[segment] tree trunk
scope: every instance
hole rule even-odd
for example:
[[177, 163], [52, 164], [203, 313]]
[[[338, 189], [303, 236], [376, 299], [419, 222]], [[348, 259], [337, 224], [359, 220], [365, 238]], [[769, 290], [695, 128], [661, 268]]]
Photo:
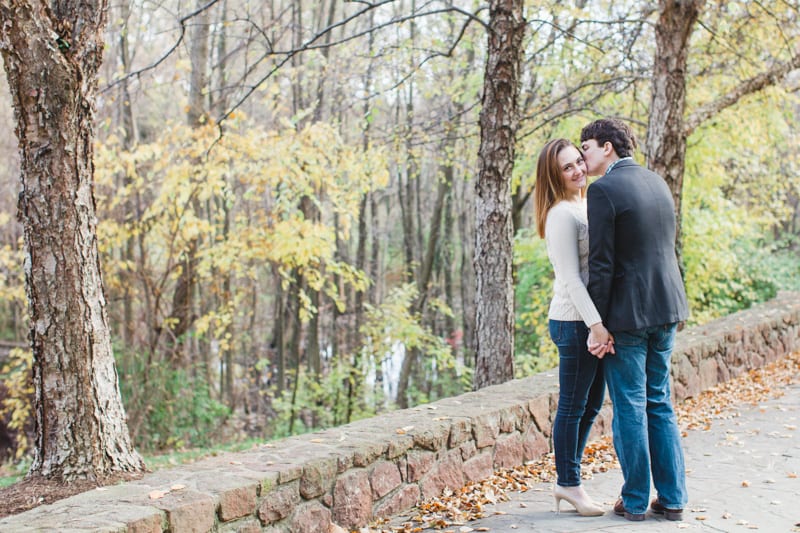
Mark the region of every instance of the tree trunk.
[[[120, 120], [123, 130], [123, 146], [126, 151], [132, 150], [137, 140], [135, 119], [133, 114], [129, 80], [125, 77], [122, 81], [120, 87]], [[132, 293], [135, 280], [133, 271], [129, 267], [124, 274], [126, 281], [123, 293], [123, 343], [126, 350], [133, 350], [135, 341], [135, 324]], [[120, 4], [120, 18], [123, 22], [119, 37], [119, 60], [123, 71], [126, 75], [130, 70], [130, 56], [128, 38], [128, 22], [130, 18], [130, 4], [125, 1]], [[135, 238], [131, 236], [127, 238], [123, 256], [128, 265], [133, 265], [135, 261]], [[124, 205], [124, 216], [123, 223], [129, 223], [137, 217], [133, 200], [129, 195]], [[124, 187], [130, 187], [133, 182], [133, 177], [127, 172], [124, 178]]]
[[429, 293], [435, 257], [437, 249], [439, 245], [439, 238], [441, 231], [441, 224], [445, 198], [450, 191], [451, 183], [451, 176], [447, 176], [448, 172], [445, 170], [445, 178], [439, 181], [437, 189], [437, 194], [433, 210], [431, 214], [429, 237], [417, 279], [418, 299], [414, 306], [414, 314], [421, 314], [423, 313]]
[[0, 5], [0, 45], [17, 120], [16, 129], [20, 149], [22, 189], [19, 199], [19, 217], [23, 226], [27, 256], [25, 266], [31, 328], [35, 392], [34, 401], [36, 440], [30, 474], [63, 481], [84, 478], [99, 480], [112, 473], [142, 471], [145, 466], [131, 444], [117, 380], [99, 261], [93, 188], [93, 106], [97, 88], [97, 72], [102, 60], [102, 38], [108, 4], [102, 0], [54, 3], [29, 0], [1, 0]]
[[677, 223], [676, 230], [676, 250], [680, 266], [683, 271], [681, 236], [681, 205], [687, 136], [684, 124], [686, 93], [687, 60], [689, 49], [688, 44], [695, 24], [705, 1], [701, 0], [677, 2], [673, 0], [661, 0], [659, 4], [660, 12], [655, 29], [656, 43], [650, 112], [646, 143], [647, 166], [665, 179], [671, 190], [675, 204]]
[[[313, 118], [314, 122], [318, 122], [322, 120], [323, 114], [323, 106], [325, 99], [325, 86], [329, 55], [331, 50], [330, 45], [333, 35], [333, 31], [327, 31], [322, 40], [324, 45], [320, 52], [323, 58], [323, 66], [317, 83], [316, 100]], [[324, 27], [318, 27], [318, 31], [321, 31], [332, 26], [335, 21], [336, 8], [337, 0], [329, 0], [327, 18], [324, 22]], [[324, 2], [320, 2], [320, 11], [324, 8]], [[372, 38], [372, 34], [370, 34], [370, 41]], [[374, 15], [370, 15], [374, 20]]]
[[[442, 274], [444, 285], [444, 293], [446, 302], [452, 311], [456, 310], [454, 291], [453, 266], [455, 262], [453, 251], [454, 246], [453, 241], [454, 218], [453, 213], [453, 191], [451, 187], [445, 202], [443, 225], [445, 233], [439, 251], [438, 267]], [[457, 354], [457, 347], [460, 341], [456, 331], [456, 325], [454, 316], [445, 316], [445, 333], [453, 348], [453, 356]], [[454, 174], [452, 165], [446, 168], [446, 178], [453, 182]]]
[[[414, 109], [415, 88], [414, 81], [411, 77], [406, 83], [407, 89], [405, 107], [403, 120], [405, 125], [405, 137], [404, 141], [406, 158], [405, 173], [398, 168], [398, 190], [402, 219], [405, 265], [404, 280], [408, 283], [413, 282], [416, 272], [416, 259], [415, 250], [422, 247], [416, 246], [417, 240], [417, 232], [415, 226], [416, 187], [414, 181], [420, 179], [419, 170], [412, 142], [414, 133]], [[416, 24], [413, 18], [409, 24], [409, 38], [411, 51], [415, 45], [416, 41]], [[409, 68], [412, 72], [415, 68], [415, 57], [413, 51], [409, 53]], [[416, 0], [411, 0], [410, 12], [414, 13], [416, 9]], [[398, 100], [398, 112], [401, 104]], [[405, 174], [405, 182], [403, 182], [403, 174]]]
[[[173, 363], [180, 368], [187, 367], [191, 359], [188, 353], [185, 338], [195, 319], [194, 313], [195, 301], [197, 256], [199, 243], [196, 237], [186, 244], [180, 263], [180, 271], [173, 294], [171, 318], [175, 320], [171, 326], [173, 349]], [[206, 93], [209, 81], [208, 70], [209, 44], [209, 12], [205, 10], [199, 14], [194, 22], [190, 47], [190, 56], [191, 66], [189, 94], [189, 103], [187, 111], [187, 125], [198, 128], [207, 118]], [[193, 208], [198, 215], [202, 211], [199, 202], [195, 196], [192, 200]]]
[[510, 189], [515, 152], [515, 137], [518, 126], [518, 104], [520, 65], [525, 24], [523, 13], [523, 0], [491, 0], [490, 5], [490, 18], [488, 34], [488, 53], [484, 78], [484, 91], [480, 116], [481, 138], [479, 153], [479, 173], [476, 185], [476, 243], [474, 260], [477, 282], [476, 307], [476, 365], [473, 384], [476, 389], [510, 380], [514, 374], [514, 317], [512, 271], [513, 254], [512, 245], [512, 203]]

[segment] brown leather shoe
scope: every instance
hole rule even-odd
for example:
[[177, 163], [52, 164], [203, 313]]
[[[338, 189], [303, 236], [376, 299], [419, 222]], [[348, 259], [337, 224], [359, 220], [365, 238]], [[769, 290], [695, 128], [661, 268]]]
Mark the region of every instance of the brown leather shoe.
[[645, 520], [645, 513], [640, 514], [632, 513], [628, 512], [625, 508], [621, 496], [617, 501], [614, 506], [614, 511], [616, 515], [622, 516], [630, 521], [641, 521]]
[[683, 509], [670, 509], [661, 504], [658, 498], [656, 498], [651, 501], [650, 508], [654, 513], [659, 514], [663, 514], [667, 520], [674, 521], [683, 521]]

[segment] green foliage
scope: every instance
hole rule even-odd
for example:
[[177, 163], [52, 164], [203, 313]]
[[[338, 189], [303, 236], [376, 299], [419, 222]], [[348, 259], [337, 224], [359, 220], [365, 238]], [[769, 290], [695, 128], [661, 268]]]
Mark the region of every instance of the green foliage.
[[[343, 423], [373, 416], [394, 406], [384, 394], [382, 381], [378, 379], [384, 359], [399, 350], [415, 350], [421, 355], [420, 368], [408, 391], [410, 406], [462, 393], [471, 389], [472, 371], [454, 358], [452, 348], [443, 338], [433, 333], [422, 324], [419, 315], [412, 311], [419, 294], [414, 284], [405, 284], [393, 289], [382, 304], [375, 306], [366, 305], [365, 322], [361, 328], [362, 344], [356, 356], [339, 356], [332, 364], [327, 373], [321, 376], [312, 376], [302, 367], [299, 372], [299, 382], [295, 383], [295, 372], [292, 373], [291, 384], [280, 396], [273, 398], [272, 405], [277, 414], [270, 437], [282, 437], [335, 426]], [[430, 302], [429, 310], [446, 315], [453, 312], [442, 302], [435, 299]], [[432, 383], [436, 386], [424, 388]]]
[[[418, 375], [408, 393], [412, 404], [424, 403], [443, 397], [464, 392], [471, 389], [472, 379], [471, 372], [463, 363], [454, 357], [452, 347], [446, 340], [430, 331], [422, 324], [421, 317], [413, 311], [414, 302], [419, 298], [415, 284], [404, 284], [392, 289], [382, 304], [375, 306], [366, 306], [366, 319], [361, 331], [363, 338], [362, 353], [366, 361], [377, 367], [387, 355], [396, 350], [399, 343], [407, 351], [415, 350], [422, 355], [422, 375]], [[447, 314], [451, 312], [442, 301], [434, 301], [430, 308], [431, 313], [437, 311]], [[436, 382], [436, 389], [423, 387], [423, 383]]]
[[32, 380], [32, 366], [33, 356], [31, 350], [14, 349], [9, 352], [8, 360], [0, 371], [0, 381], [6, 389], [6, 395], [0, 403], [0, 417], [8, 420], [7, 426], [13, 433], [15, 441], [12, 446], [14, 450], [14, 460], [20, 460], [30, 449], [31, 443], [29, 439], [29, 435], [33, 412], [33, 398], [34, 390]]
[[299, 382], [295, 388], [295, 373], [291, 372], [291, 385], [279, 396], [273, 398], [272, 405], [277, 415], [271, 426], [270, 437], [279, 438], [337, 426], [346, 422], [349, 408], [350, 421], [366, 418], [376, 414], [374, 402], [364, 402], [361, 396], [364, 392], [364, 383], [362, 375], [351, 366], [340, 361], [326, 375], [315, 378], [301, 368], [299, 374]]
[[702, 323], [726, 313], [746, 307], [756, 299], [755, 282], [744, 268], [738, 253], [742, 245], [753, 239], [752, 228], [741, 222], [742, 213], [719, 197], [708, 196], [700, 206], [688, 205], [684, 213], [683, 243], [686, 272], [685, 282], [691, 311], [691, 322]]
[[558, 364], [558, 353], [555, 345], [551, 342], [548, 331], [548, 313], [550, 300], [552, 296], [553, 278], [552, 268], [548, 258], [544, 240], [539, 238], [534, 229], [530, 228], [520, 231], [516, 238], [514, 251], [515, 255], [516, 291], [515, 361], [518, 377], [528, 376], [534, 373], [552, 368]]
[[27, 473], [30, 467], [31, 461], [29, 456], [25, 456], [14, 462], [0, 466], [0, 489], [7, 487], [22, 480]]
[[263, 438], [252, 438], [239, 441], [201, 448], [184, 449], [167, 453], [148, 455], [143, 455], [144, 461], [149, 471], [157, 471], [164, 468], [169, 468], [179, 464], [188, 464], [207, 457], [216, 455], [223, 452], [237, 452], [257, 448], [265, 443]]
[[203, 365], [196, 365], [185, 370], [171, 368], [166, 364], [147, 364], [146, 359], [136, 354], [127, 354], [123, 357], [118, 355], [117, 364], [122, 395], [129, 421], [129, 428], [137, 448], [148, 451], [203, 446], [208, 446], [215, 442], [215, 433], [230, 414], [228, 408], [212, 398]]
[[[792, 169], [797, 168], [797, 155], [786, 147], [797, 143], [790, 116], [780, 110], [787, 97], [778, 87], [756, 96], [741, 102], [736, 110], [730, 109], [719, 114], [714, 122], [706, 125], [691, 137], [687, 154], [683, 210], [683, 252], [686, 271], [686, 283], [693, 323], [701, 323], [771, 298], [778, 289], [796, 287], [798, 273], [797, 258], [781, 250], [781, 242], [774, 242], [772, 235], [781, 222], [794, 216], [790, 200], [800, 192], [800, 178]], [[741, 116], [748, 116], [747, 128], [742, 128]]]
[[[7, 244], [0, 246], [0, 336], [5, 339], [15, 339], [24, 338], [27, 333], [27, 300], [25, 290], [24, 271], [22, 267], [24, 260], [23, 242], [20, 237], [14, 246]], [[10, 224], [10, 216], [0, 210], [0, 227]]]

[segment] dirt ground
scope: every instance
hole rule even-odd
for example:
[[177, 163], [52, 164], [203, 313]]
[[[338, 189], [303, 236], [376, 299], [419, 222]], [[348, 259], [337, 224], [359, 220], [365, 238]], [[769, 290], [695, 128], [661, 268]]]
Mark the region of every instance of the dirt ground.
[[44, 504], [48, 504], [99, 487], [133, 479], [141, 476], [133, 476], [129, 474], [121, 474], [116, 476], [110, 476], [99, 481], [95, 480], [79, 480], [68, 483], [49, 480], [39, 477], [28, 478], [7, 487], [0, 489], [0, 501], [4, 503], [0, 507], [0, 518], [20, 513]]

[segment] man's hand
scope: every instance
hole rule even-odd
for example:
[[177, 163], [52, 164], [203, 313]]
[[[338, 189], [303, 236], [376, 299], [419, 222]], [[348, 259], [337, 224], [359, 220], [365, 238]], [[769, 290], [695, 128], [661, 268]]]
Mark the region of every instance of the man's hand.
[[587, 341], [587, 350], [601, 360], [607, 353], [615, 354], [613, 337], [603, 325], [602, 323], [598, 323], [591, 326], [589, 335]]

